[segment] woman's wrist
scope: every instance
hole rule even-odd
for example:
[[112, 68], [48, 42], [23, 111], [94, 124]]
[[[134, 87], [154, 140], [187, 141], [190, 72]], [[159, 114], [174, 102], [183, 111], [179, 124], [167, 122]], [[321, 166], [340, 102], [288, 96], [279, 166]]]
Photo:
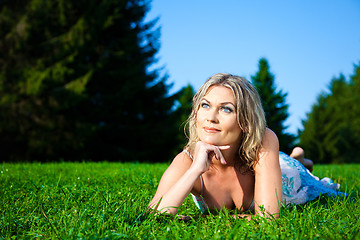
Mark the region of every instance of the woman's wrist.
[[188, 174], [195, 174], [198, 178], [202, 173], [203, 175], [203, 173], [202, 169], [200, 169], [196, 166], [194, 165], [195, 164], [191, 165], [189, 169], [186, 171], [190, 173]]

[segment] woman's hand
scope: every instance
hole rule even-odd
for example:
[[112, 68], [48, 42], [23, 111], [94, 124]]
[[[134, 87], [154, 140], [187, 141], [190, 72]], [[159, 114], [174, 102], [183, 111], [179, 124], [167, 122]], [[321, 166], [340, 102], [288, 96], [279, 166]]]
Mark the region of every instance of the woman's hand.
[[196, 181], [199, 180], [199, 176], [204, 172], [208, 170], [214, 156], [223, 164], [227, 164], [220, 150], [228, 149], [231, 146], [216, 146], [207, 144], [203, 142], [197, 142], [193, 161], [187, 153], [183, 152], [177, 155], [165, 172], [162, 177], [155, 195], [149, 205], [149, 207], [161, 212], [166, 212], [172, 214], [176, 214], [178, 209], [193, 188]]
[[191, 167], [195, 169], [200, 172], [200, 174], [206, 172], [209, 168], [212, 162], [213, 156], [223, 164], [227, 164], [221, 152], [221, 150], [225, 150], [230, 148], [230, 146], [217, 146], [211, 145], [200, 141], [196, 144], [194, 156], [193, 163]]

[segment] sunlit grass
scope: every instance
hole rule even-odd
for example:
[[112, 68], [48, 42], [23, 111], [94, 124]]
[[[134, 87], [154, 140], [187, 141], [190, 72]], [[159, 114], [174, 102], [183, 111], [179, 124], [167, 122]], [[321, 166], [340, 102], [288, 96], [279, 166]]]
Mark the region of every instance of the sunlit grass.
[[0, 238], [6, 239], [16, 236], [21, 239], [26, 238], [55, 238], [80, 239], [99, 238], [118, 239], [122, 238], [155, 239], [177, 238], [198, 239], [280, 239], [360, 239], [358, 217], [360, 213], [360, 206], [358, 202], [360, 187], [360, 180], [358, 176], [360, 169], [360, 165], [324, 165], [315, 167], [314, 174], [320, 177], [327, 176], [342, 184], [340, 190], [349, 193], [349, 197], [341, 198], [332, 198], [322, 197], [304, 205], [281, 208], [281, 216], [278, 220], [269, 221], [260, 218], [249, 221], [240, 219], [236, 220], [231, 216], [231, 212], [223, 210], [217, 214], [201, 217], [199, 211], [188, 197], [179, 210], [179, 214], [190, 216], [194, 219], [188, 222], [180, 221], [175, 217], [170, 216], [154, 216], [146, 213], [146, 207], [154, 193], [161, 176], [168, 164], [99, 163], [18, 164], [0, 164]]

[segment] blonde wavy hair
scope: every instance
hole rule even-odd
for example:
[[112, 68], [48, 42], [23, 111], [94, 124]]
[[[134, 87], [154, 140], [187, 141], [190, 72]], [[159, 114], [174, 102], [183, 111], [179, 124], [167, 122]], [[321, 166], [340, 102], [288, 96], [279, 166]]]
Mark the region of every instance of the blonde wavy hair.
[[248, 169], [252, 171], [254, 166], [258, 160], [258, 151], [260, 151], [262, 139], [266, 129], [266, 121], [260, 98], [258, 93], [252, 84], [242, 77], [224, 73], [218, 73], [210, 77], [200, 88], [193, 98], [192, 112], [187, 121], [185, 127], [188, 127], [188, 136], [189, 140], [185, 148], [193, 155], [196, 142], [200, 141], [196, 129], [196, 120], [198, 111], [202, 100], [211, 86], [224, 86], [230, 88], [234, 95], [236, 103], [236, 108], [237, 120], [241, 130], [242, 130], [242, 134], [240, 146], [238, 150], [238, 153], [242, 163], [246, 165]]

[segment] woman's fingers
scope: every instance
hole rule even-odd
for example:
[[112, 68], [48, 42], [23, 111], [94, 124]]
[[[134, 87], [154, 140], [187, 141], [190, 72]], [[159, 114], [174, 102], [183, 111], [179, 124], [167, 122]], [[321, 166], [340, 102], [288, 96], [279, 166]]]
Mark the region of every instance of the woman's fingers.
[[212, 145], [199, 141], [196, 146], [195, 151], [194, 166], [199, 168], [203, 172], [207, 171], [211, 164], [212, 158], [214, 157], [222, 163], [220, 164], [227, 164], [227, 163], [221, 152], [222, 150], [226, 150], [230, 148], [230, 146], [226, 145], [222, 146], [218, 146]]
[[220, 150], [225, 150], [230, 148], [230, 146], [228, 145], [224, 146], [213, 146], [215, 147], [214, 150], [216, 158], [223, 164], [226, 165], [224, 164], [228, 164], [227, 163]]
[[230, 146], [229, 145], [219, 146], [212, 145], [201, 142], [199, 143], [204, 145], [203, 146], [206, 148], [206, 153], [207, 151], [208, 155], [210, 161], [212, 157], [211, 155], [215, 156], [215, 158], [221, 162], [223, 164], [227, 164], [227, 163], [222, 154], [220, 150], [226, 150], [230, 148]]
[[230, 146], [228, 145], [224, 145], [226, 146], [217, 146], [218, 148], [222, 150], [226, 150], [230, 148]]

